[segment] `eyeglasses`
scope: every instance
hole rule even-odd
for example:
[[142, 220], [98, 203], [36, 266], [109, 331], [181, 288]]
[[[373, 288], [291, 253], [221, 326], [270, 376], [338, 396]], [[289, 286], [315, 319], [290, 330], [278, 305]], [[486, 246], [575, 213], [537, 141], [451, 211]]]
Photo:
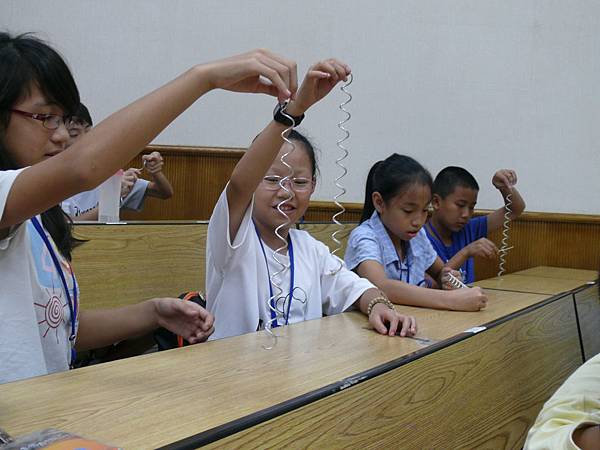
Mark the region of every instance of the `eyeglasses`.
[[71, 116], [69, 121], [65, 123], [67, 127], [70, 130], [75, 129], [80, 130], [84, 130], [91, 127], [89, 123], [84, 119], [81, 118], [77, 116]]
[[69, 132], [70, 137], [76, 137], [82, 134], [90, 128], [92, 127], [87, 121], [77, 116], [72, 116], [66, 124], [66, 126]]
[[[303, 192], [307, 191], [311, 189], [313, 184], [313, 180], [306, 178], [288, 178], [284, 180], [284, 185], [291, 186], [294, 191], [299, 192]], [[284, 178], [284, 177], [273, 175], [268, 175], [263, 178], [262, 182], [264, 186], [267, 190], [274, 191], [281, 189], [281, 182]]]
[[27, 112], [15, 109], [9, 110], [14, 113], [40, 121], [45, 128], [49, 130], [54, 130], [58, 129], [61, 125], [65, 125], [68, 129], [68, 125], [71, 121], [72, 116], [68, 115], [64, 116], [49, 114], [39, 114]]

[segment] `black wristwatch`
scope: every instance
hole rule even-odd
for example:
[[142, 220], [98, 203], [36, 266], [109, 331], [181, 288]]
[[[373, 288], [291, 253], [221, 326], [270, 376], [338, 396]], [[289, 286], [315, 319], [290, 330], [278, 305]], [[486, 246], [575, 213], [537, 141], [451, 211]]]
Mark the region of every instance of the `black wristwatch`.
[[[273, 118], [275, 121], [287, 126], [293, 126], [291, 125], [297, 126], [301, 123], [305, 116], [303, 113], [301, 116], [292, 116], [289, 114], [282, 112], [283, 108], [288, 104], [284, 102], [282, 103], [278, 103], [275, 108], [273, 112]], [[294, 120], [293, 124], [289, 117], [290, 117]]]

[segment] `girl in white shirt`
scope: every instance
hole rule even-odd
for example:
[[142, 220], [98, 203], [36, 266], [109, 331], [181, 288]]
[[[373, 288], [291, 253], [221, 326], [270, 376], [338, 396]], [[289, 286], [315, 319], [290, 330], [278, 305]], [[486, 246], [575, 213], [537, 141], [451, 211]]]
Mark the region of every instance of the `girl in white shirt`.
[[70, 222], [58, 205], [74, 194], [94, 188], [128, 162], [174, 119], [205, 93], [216, 88], [240, 92], [264, 93], [275, 96], [281, 101], [288, 99], [296, 89], [295, 63], [264, 50], [260, 50], [191, 68], [174, 80], [109, 117], [67, 149], [68, 123], [79, 102], [79, 94], [71, 73], [62, 58], [45, 43], [29, 35], [13, 36], [0, 32], [0, 383], [68, 369], [73, 359], [73, 349], [97, 348], [134, 336], [146, 333], [159, 326], [165, 327], [193, 343], [205, 340], [213, 332], [213, 318], [208, 312], [192, 302], [161, 298], [113, 310], [79, 310], [77, 282], [69, 264], [72, 245]]
[[[306, 211], [316, 180], [316, 164], [312, 145], [301, 135], [293, 130], [288, 136], [296, 148], [284, 159], [293, 169], [293, 177], [283, 185], [294, 194], [278, 211], [277, 205], [290, 196], [280, 185], [280, 180], [289, 174], [289, 170], [280, 160], [281, 156], [291, 150], [292, 146], [282, 140], [281, 134], [291, 123], [290, 118], [276, 117], [262, 132], [236, 166], [225, 190], [222, 194], [210, 219], [207, 241], [207, 308], [215, 317], [215, 332], [212, 338], [221, 338], [255, 331], [269, 324], [274, 327], [342, 312], [353, 305], [369, 316], [369, 321], [378, 332], [392, 336], [398, 331], [402, 336], [413, 335], [416, 331], [415, 318], [399, 314], [383, 294], [369, 282], [343, 267], [340, 259], [331, 255], [327, 247], [305, 232], [291, 228]], [[299, 121], [307, 109], [328, 94], [339, 81], [346, 80], [350, 73], [348, 66], [337, 60], [332, 59], [318, 63], [311, 67], [296, 97], [290, 100], [284, 113]], [[288, 246], [276, 255], [289, 269], [276, 276], [282, 267], [274, 261], [274, 254], [283, 244], [275, 233], [276, 228], [289, 221], [280, 231]]]

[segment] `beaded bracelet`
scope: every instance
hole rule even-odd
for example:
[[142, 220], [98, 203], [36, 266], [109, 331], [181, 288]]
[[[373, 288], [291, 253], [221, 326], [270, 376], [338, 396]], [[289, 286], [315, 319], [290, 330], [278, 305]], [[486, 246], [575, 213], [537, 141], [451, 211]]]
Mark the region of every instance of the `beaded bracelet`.
[[395, 308], [392, 302], [382, 293], [381, 294], [381, 295], [372, 299], [369, 303], [367, 309], [367, 314], [369, 317], [371, 313], [374, 306], [379, 303], [382, 303], [389, 307], [390, 309], [395, 310]]

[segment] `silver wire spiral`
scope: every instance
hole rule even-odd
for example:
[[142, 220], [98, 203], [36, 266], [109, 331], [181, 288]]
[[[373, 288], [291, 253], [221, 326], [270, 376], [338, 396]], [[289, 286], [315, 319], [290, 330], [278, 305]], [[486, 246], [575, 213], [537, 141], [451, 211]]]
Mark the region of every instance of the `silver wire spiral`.
[[278, 256], [278, 255], [287, 253], [288, 243], [287, 239], [282, 235], [281, 230], [288, 228], [291, 223], [289, 216], [283, 211], [282, 206], [291, 201], [295, 196], [294, 192], [286, 187], [287, 181], [291, 179], [294, 174], [292, 166], [287, 163], [286, 158], [295, 150], [296, 146], [288, 137], [289, 133], [293, 130], [296, 124], [293, 117], [289, 115], [285, 112], [287, 105], [287, 101], [281, 110], [282, 114], [291, 121], [292, 125], [282, 131], [281, 136], [284, 141], [291, 146], [290, 150], [282, 155], [280, 159], [281, 163], [288, 169], [288, 174], [279, 180], [279, 185], [289, 196], [278, 203], [277, 208], [278, 212], [282, 215], [285, 221], [275, 228], [275, 234], [282, 243], [282, 246], [276, 249], [273, 255], [273, 259], [280, 266], [279, 270], [270, 275], [270, 281], [273, 288], [273, 296], [268, 299], [268, 311], [273, 312], [274, 318], [269, 319], [265, 324], [265, 332], [272, 340], [272, 344], [263, 348], [268, 350], [272, 349], [277, 343], [277, 335], [272, 331], [273, 325], [277, 320], [278, 313], [276, 301], [283, 293], [280, 282], [289, 270], [289, 264], [285, 264]]
[[450, 272], [448, 272], [444, 275], [448, 278], [446, 280], [448, 284], [449, 284], [455, 289], [468, 288], [468, 286]]
[[512, 192], [505, 196], [505, 209], [501, 243], [501, 247], [499, 251], [499, 270], [497, 276], [500, 277], [505, 273], [506, 256], [508, 252], [512, 247], [509, 247], [508, 243], [509, 243], [510, 220], [511, 220], [510, 216], [512, 212], [511, 206], [512, 204]]
[[[346, 117], [336, 125], [342, 131], [343, 135], [336, 143], [342, 154], [335, 162], [337, 166], [341, 169], [341, 174], [335, 178], [334, 185], [340, 190], [333, 198], [338, 210], [332, 217], [333, 223], [338, 227], [331, 235], [332, 240], [336, 243], [336, 248], [330, 253], [335, 256], [342, 248], [342, 243], [338, 236], [345, 231], [345, 226], [339, 219], [347, 209], [337, 200], [347, 192], [346, 188], [340, 182], [346, 175], [348, 171], [342, 162], [348, 157], [349, 152], [343, 143], [350, 138], [350, 133], [344, 126], [352, 117], [350, 112], [344, 107], [352, 101], [352, 95], [347, 89], [351, 84], [354, 76], [350, 74], [347, 82], [341, 86], [341, 90], [348, 98], [340, 104], [338, 108], [344, 113]], [[331, 276], [336, 274], [342, 269], [343, 264], [340, 259], [337, 269], [331, 271]]]

